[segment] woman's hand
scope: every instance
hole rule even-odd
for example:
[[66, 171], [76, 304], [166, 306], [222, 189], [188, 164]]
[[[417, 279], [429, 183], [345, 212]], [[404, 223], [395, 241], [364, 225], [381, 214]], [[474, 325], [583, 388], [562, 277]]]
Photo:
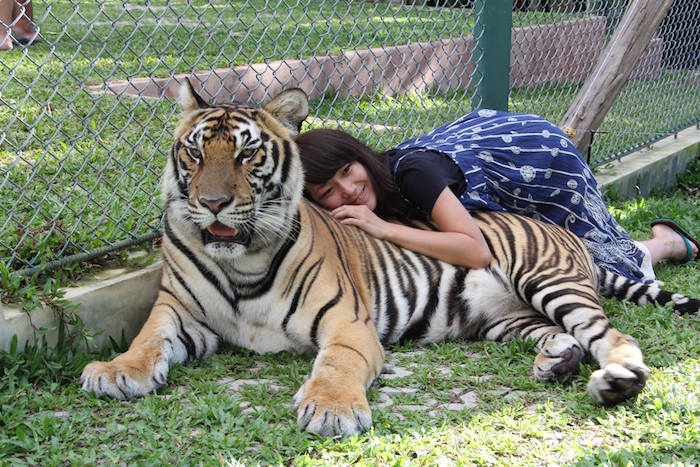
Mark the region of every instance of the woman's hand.
[[382, 220], [365, 205], [342, 205], [329, 213], [343, 224], [355, 225], [374, 237], [391, 242], [408, 249], [455, 265], [471, 268], [484, 268], [492, 261], [491, 252], [476, 222], [450, 189], [446, 186], [439, 196], [431, 213], [432, 221], [441, 230], [437, 231], [424, 230]]
[[355, 225], [374, 237], [381, 239], [387, 239], [392, 224], [383, 220], [365, 205], [343, 205], [331, 211], [331, 215], [342, 223], [348, 225]]

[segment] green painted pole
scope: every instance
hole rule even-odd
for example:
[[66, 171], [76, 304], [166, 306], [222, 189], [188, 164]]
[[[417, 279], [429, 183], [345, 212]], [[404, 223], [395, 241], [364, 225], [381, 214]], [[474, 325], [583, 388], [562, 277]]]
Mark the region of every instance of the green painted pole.
[[484, 108], [508, 111], [510, 61], [513, 0], [474, 0], [473, 10], [476, 15], [473, 35], [474, 39], [474, 47], [472, 59], [474, 66], [471, 80], [473, 92], [471, 103], [473, 109]]

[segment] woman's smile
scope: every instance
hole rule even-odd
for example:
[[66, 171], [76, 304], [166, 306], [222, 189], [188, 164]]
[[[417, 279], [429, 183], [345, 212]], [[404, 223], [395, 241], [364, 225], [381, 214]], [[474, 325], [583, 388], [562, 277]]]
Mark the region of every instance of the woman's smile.
[[366, 202], [365, 190], [365, 186], [363, 186], [360, 191], [358, 195], [352, 203], [352, 204], [357, 205], [364, 205]]

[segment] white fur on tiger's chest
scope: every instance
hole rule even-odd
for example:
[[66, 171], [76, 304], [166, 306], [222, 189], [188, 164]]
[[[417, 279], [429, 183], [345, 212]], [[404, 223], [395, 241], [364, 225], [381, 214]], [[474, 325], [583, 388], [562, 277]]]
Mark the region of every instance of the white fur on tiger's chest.
[[285, 351], [305, 352], [310, 350], [311, 346], [304, 344], [302, 339], [294, 339], [295, 334], [290, 325], [285, 332], [282, 325], [290, 304], [266, 297], [241, 303], [237, 314], [232, 322], [233, 326], [229, 326], [231, 332], [221, 336], [233, 344], [251, 350], [257, 353], [273, 353]]
[[287, 337], [281, 330], [276, 330], [254, 321], [249, 322], [243, 321], [239, 321], [238, 326], [238, 331], [231, 341], [232, 344], [251, 350], [257, 353], [275, 353], [285, 351], [298, 351], [298, 345]]

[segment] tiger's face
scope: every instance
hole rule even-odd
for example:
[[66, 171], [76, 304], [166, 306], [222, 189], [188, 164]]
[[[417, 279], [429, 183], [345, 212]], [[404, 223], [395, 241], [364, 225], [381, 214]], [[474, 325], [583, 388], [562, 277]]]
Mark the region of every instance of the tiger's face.
[[295, 212], [301, 197], [303, 182], [301, 166], [293, 139], [308, 113], [308, 98], [303, 91], [296, 89], [285, 91], [262, 108], [255, 108], [233, 104], [211, 106], [201, 99], [188, 82], [181, 87], [180, 101], [185, 113], [182, 122], [175, 131], [175, 138], [163, 183], [163, 191], [168, 219], [186, 230], [188, 237], [197, 238], [211, 257], [222, 260], [238, 257], [263, 248], [286, 234], [290, 217]]

